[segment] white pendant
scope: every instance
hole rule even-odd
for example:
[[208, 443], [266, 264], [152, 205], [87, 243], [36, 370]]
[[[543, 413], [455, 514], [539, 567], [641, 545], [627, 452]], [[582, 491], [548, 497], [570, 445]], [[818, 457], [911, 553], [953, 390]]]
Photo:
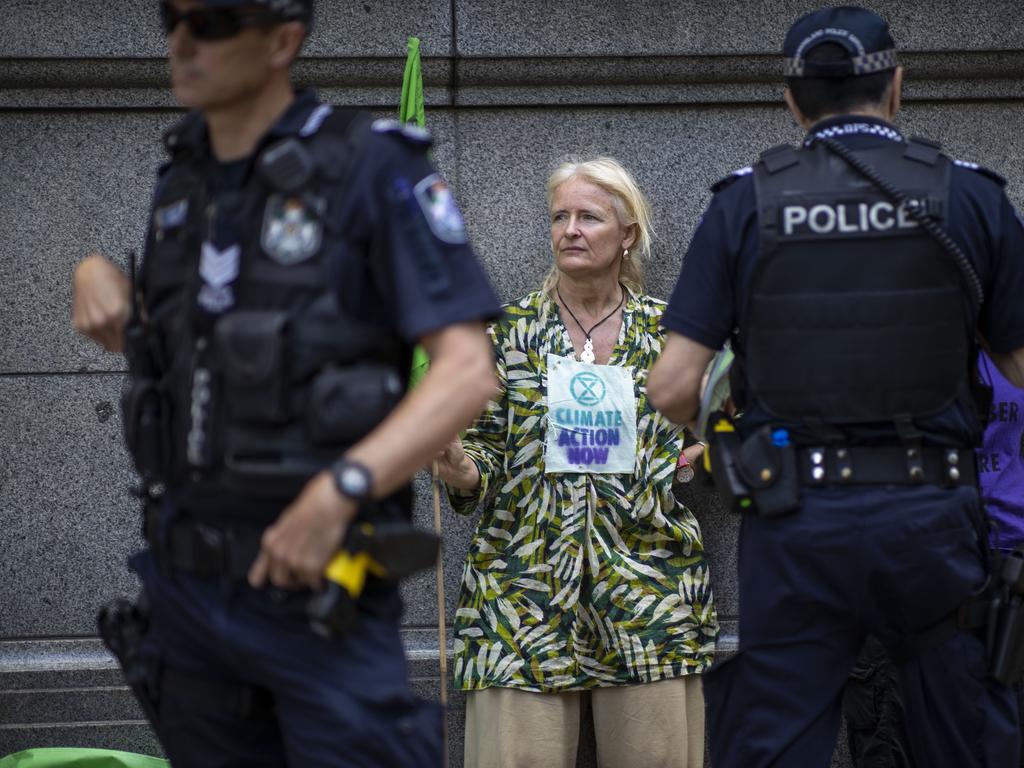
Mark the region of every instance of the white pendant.
[[596, 360], [592, 341], [590, 338], [586, 338], [583, 350], [580, 355], [580, 361], [584, 363], [591, 364]]

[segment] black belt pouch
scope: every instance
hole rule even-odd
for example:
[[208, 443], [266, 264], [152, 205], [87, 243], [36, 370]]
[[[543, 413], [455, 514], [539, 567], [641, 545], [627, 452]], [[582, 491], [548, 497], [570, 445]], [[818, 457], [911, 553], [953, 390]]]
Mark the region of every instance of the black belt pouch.
[[238, 311], [227, 314], [218, 321], [215, 332], [215, 344], [223, 374], [225, 402], [230, 414], [238, 420], [258, 424], [281, 424], [288, 420], [286, 355], [288, 314], [282, 311]]
[[776, 445], [772, 437], [772, 429], [766, 425], [745, 439], [740, 450], [739, 466], [742, 477], [749, 487], [759, 515], [763, 517], [779, 516], [795, 510], [799, 504], [799, 484], [796, 466], [796, 451], [792, 445]]

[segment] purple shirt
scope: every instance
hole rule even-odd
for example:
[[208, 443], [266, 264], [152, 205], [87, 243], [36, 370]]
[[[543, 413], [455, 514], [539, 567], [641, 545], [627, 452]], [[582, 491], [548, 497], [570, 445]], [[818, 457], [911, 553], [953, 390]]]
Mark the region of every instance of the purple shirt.
[[1009, 382], [984, 352], [979, 352], [979, 368], [982, 379], [993, 388], [993, 401], [982, 444], [977, 453], [982, 494], [990, 517], [996, 525], [994, 543], [1001, 549], [1008, 550], [1024, 543], [1024, 391]]

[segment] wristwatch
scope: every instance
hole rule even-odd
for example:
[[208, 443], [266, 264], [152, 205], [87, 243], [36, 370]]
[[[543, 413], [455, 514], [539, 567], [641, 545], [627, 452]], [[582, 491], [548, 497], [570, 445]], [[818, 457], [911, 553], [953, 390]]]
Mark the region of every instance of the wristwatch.
[[373, 487], [372, 475], [369, 469], [362, 463], [343, 457], [332, 465], [331, 472], [338, 492], [343, 496], [357, 502], [361, 502], [369, 498]]

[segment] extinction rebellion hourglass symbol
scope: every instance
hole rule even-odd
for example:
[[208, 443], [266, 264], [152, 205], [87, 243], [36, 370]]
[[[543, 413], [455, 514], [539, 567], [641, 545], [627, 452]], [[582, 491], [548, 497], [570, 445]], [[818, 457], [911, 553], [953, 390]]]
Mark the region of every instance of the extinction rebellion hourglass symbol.
[[601, 378], [594, 373], [582, 372], [573, 377], [570, 384], [570, 391], [574, 399], [581, 405], [587, 407], [595, 406], [603, 400], [605, 395], [605, 385]]

